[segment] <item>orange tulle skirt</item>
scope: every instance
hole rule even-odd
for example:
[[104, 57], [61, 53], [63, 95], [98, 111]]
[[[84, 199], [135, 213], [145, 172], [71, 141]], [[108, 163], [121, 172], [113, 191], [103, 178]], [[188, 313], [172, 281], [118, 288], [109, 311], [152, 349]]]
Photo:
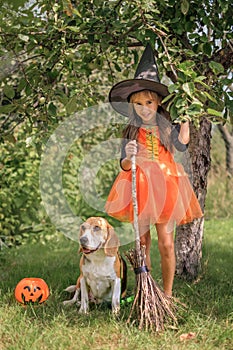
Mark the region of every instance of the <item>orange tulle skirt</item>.
[[[196, 196], [192, 188], [190, 181], [181, 164], [173, 162], [165, 162], [151, 161], [142, 157], [137, 157], [136, 176], [136, 181], [138, 208], [138, 219], [140, 224], [144, 225], [160, 223], [175, 223], [179, 225], [185, 224], [203, 216], [203, 214]], [[132, 172], [122, 170], [117, 177], [108, 196], [105, 208], [107, 213], [117, 219], [124, 222], [133, 222], [132, 183]]]

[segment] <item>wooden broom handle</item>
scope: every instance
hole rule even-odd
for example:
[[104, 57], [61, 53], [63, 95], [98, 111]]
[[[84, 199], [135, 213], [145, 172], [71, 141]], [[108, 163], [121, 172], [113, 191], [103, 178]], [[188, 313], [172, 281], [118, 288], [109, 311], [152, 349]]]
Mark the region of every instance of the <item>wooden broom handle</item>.
[[137, 197], [136, 178], [136, 157], [134, 154], [131, 159], [132, 165], [131, 164], [132, 176], [132, 198], [133, 204], [134, 222], [135, 240], [136, 249], [139, 253], [140, 249], [140, 237], [138, 219], [138, 206]]

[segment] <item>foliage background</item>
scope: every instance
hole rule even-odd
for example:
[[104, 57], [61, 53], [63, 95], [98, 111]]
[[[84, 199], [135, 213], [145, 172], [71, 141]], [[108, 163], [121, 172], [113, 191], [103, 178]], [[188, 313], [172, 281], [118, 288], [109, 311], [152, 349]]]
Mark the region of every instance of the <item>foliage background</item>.
[[[132, 76], [142, 49], [148, 41], [156, 47], [160, 72], [170, 84], [169, 88], [171, 95], [167, 101], [173, 119], [185, 119], [191, 117], [194, 124], [198, 125], [201, 117], [205, 115], [214, 123], [222, 119], [226, 121], [232, 119], [232, 91], [226, 88], [232, 83], [230, 72], [232, 68], [232, 7], [230, 1], [217, 0], [203, 4], [196, 0], [178, 2], [174, 0], [168, 0], [159, 2], [150, 0], [116, 1], [84, 0], [79, 2], [38, 0], [34, 1], [7, 1], [1, 0], [0, 27], [1, 84], [0, 89], [0, 135], [1, 141], [0, 166], [1, 183], [0, 194], [0, 216], [1, 244], [16, 245], [28, 238], [34, 239], [54, 233], [56, 228], [52, 226], [43, 208], [39, 191], [39, 163], [45, 144], [58, 125], [75, 112], [106, 101], [109, 90], [113, 83]], [[74, 145], [67, 156], [64, 166], [64, 185], [66, 194], [72, 208], [84, 217], [98, 214], [87, 206], [80, 196], [76, 178], [79, 165], [84, 153], [97, 142], [119, 134], [119, 128], [99, 130]], [[219, 149], [214, 141], [212, 157], [216, 164], [211, 174], [209, 195], [207, 199], [206, 216], [225, 217], [231, 214], [231, 199], [228, 194], [232, 182], [225, 175]], [[115, 162], [106, 164], [98, 175], [99, 188], [104, 198], [118, 170]], [[100, 189], [104, 179], [104, 189]], [[216, 182], [221, 178], [221, 185]]]

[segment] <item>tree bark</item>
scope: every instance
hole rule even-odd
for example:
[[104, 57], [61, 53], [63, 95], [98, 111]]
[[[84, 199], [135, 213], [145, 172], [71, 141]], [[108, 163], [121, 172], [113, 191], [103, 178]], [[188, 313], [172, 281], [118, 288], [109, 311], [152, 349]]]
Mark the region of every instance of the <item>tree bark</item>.
[[[191, 280], [196, 278], [200, 270], [202, 254], [202, 247], [204, 223], [204, 218], [196, 219], [191, 223], [177, 227], [175, 240], [176, 256], [177, 261], [176, 266], [176, 274], [181, 277]], [[200, 124], [200, 128], [198, 130], [191, 124], [191, 138], [189, 146], [189, 150], [191, 161], [191, 172], [193, 189], [198, 199], [203, 212], [204, 212], [205, 201], [207, 190], [207, 177], [211, 161], [210, 155], [211, 133], [211, 124], [207, 119], [203, 118]]]
[[218, 124], [218, 128], [221, 134], [223, 140], [224, 140], [226, 152], [226, 170], [229, 177], [232, 177], [233, 175], [233, 134], [229, 132], [229, 130], [225, 127], [227, 126], [219, 125]]

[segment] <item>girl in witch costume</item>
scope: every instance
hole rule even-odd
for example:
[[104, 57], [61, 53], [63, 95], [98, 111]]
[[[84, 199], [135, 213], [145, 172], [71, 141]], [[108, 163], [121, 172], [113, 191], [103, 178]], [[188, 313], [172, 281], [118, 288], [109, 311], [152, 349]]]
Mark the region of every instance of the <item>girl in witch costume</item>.
[[151, 270], [150, 251], [151, 243], [150, 226], [155, 224], [158, 237], [158, 245], [161, 258], [161, 262], [164, 293], [171, 297], [175, 270], [175, 257], [173, 233], [175, 225], [185, 224], [203, 216], [199, 203], [192, 188], [188, 177], [181, 164], [174, 162], [174, 148], [182, 152], [187, 149], [189, 141], [189, 121], [180, 124], [172, 125], [169, 114], [161, 103], [162, 99], [168, 94], [167, 87], [160, 83], [157, 67], [151, 46], [147, 45], [137, 68], [134, 79], [126, 80], [115, 85], [111, 90], [109, 96], [110, 103], [115, 110], [129, 118], [129, 122], [123, 133], [122, 150], [120, 162], [122, 170], [117, 177], [110, 191], [105, 208], [107, 213], [119, 220], [133, 223], [131, 156], [136, 155], [136, 181], [138, 208], [138, 219], [140, 235], [140, 243], [146, 247], [146, 267]]

